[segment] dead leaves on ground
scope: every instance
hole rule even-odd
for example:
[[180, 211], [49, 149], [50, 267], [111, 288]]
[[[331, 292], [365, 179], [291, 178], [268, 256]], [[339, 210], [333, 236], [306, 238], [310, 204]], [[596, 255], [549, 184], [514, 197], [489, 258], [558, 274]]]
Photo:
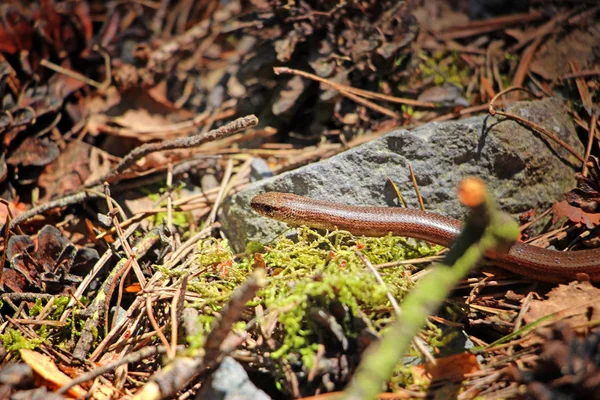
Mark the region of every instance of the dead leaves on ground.
[[[59, 369], [52, 358], [36, 351], [25, 349], [21, 349], [19, 352], [22, 360], [34, 371], [36, 375], [41, 381], [42, 385], [48, 388], [49, 390], [54, 391], [71, 382], [72, 378]], [[119, 396], [114, 388], [101, 384], [96, 384], [91, 394], [91, 399], [98, 400], [107, 400]], [[87, 396], [87, 391], [79, 385], [75, 385], [66, 392], [67, 396], [73, 398], [81, 398]], [[66, 369], [73, 369], [64, 367]]]
[[584, 327], [591, 321], [600, 320], [600, 290], [587, 281], [574, 281], [566, 285], [559, 285], [552, 289], [547, 295], [547, 299], [543, 300], [533, 300], [528, 310], [524, 315], [524, 321], [529, 324], [551, 315], [555, 316], [557, 320], [561, 320], [565, 321], [573, 328], [579, 328]]
[[[20, 352], [21, 359], [34, 370], [38, 376], [46, 382], [49, 387], [53, 391], [70, 382], [71, 378], [58, 369], [52, 358], [48, 356], [32, 350], [25, 349], [21, 349]], [[68, 390], [68, 394], [73, 397], [82, 397], [86, 395], [86, 391], [77, 385]]]
[[39, 231], [35, 242], [27, 235], [13, 235], [9, 240], [6, 250], [6, 255], [11, 267], [2, 277], [1, 283], [13, 292], [20, 293], [27, 291], [50, 293], [59, 293], [64, 291], [66, 287], [73, 286], [81, 281], [91, 267], [99, 257], [97, 251], [93, 249], [83, 248], [78, 249], [55, 227], [47, 225]]
[[529, 370], [517, 369], [514, 365], [509, 368], [508, 375], [519, 382], [525, 385], [527, 395], [534, 400], [563, 399], [597, 399], [600, 392], [600, 332], [594, 332], [586, 337], [579, 337], [575, 331], [565, 324], [558, 324], [551, 330], [542, 335], [542, 349], [540, 357], [533, 368]]

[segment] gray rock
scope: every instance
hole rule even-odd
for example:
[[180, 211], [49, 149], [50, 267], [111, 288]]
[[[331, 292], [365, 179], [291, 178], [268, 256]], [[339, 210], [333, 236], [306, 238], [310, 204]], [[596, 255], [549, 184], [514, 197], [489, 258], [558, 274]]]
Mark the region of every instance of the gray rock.
[[[412, 166], [427, 210], [434, 211], [457, 218], [463, 217], [465, 212], [456, 199], [456, 188], [462, 178], [473, 175], [483, 178], [503, 209], [511, 213], [518, 213], [536, 207], [546, 207], [563, 197], [563, 193], [575, 186], [574, 171], [582, 165], [573, 155], [553, 142], [508, 119], [480, 116], [458, 121], [428, 124], [411, 131], [397, 130], [383, 137], [330, 158], [256, 183], [232, 197], [224, 204], [220, 219], [223, 229], [236, 250], [243, 250], [250, 239], [265, 242], [272, 239], [286, 229], [285, 225], [257, 215], [249, 206], [252, 197], [263, 191], [283, 191], [311, 197], [358, 205], [398, 206], [396, 195], [387, 179], [392, 177], [410, 207], [418, 207], [408, 167]], [[574, 126], [562, 101], [558, 99], [545, 99], [540, 101], [522, 102], [509, 106], [508, 110], [549, 130], [583, 154], [583, 146], [577, 138]]]
[[225, 357], [218, 368], [214, 372], [208, 385], [203, 385], [203, 387], [196, 397], [196, 400], [255, 400], [270, 400], [271, 398], [261, 390], [255, 387], [249, 378], [243, 367], [231, 357]]
[[267, 163], [264, 159], [260, 158], [254, 158], [251, 162], [251, 169], [250, 176], [251, 182], [258, 181], [265, 178], [269, 178], [274, 176], [273, 171], [269, 167]]

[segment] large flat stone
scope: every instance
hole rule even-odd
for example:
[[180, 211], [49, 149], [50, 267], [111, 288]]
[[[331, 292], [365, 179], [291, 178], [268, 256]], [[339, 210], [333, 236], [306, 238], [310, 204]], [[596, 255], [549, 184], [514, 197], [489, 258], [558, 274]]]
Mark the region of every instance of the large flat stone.
[[[394, 131], [381, 138], [337, 155], [326, 160], [258, 182], [232, 197], [224, 204], [220, 218], [224, 231], [236, 250], [243, 250], [249, 240], [267, 241], [284, 231], [285, 225], [257, 215], [249, 206], [250, 200], [258, 193], [266, 191], [280, 191], [357, 205], [398, 206], [396, 195], [387, 178], [393, 178], [410, 207], [418, 207], [408, 167], [412, 166], [427, 210], [434, 211], [460, 219], [465, 212], [456, 199], [456, 187], [461, 179], [472, 174], [484, 179], [504, 210], [515, 214], [536, 207], [546, 207], [563, 197], [563, 193], [575, 186], [574, 171], [582, 165], [574, 156], [553, 142], [512, 121], [484, 116], [457, 121], [427, 124], [411, 131], [401, 130]], [[545, 99], [540, 101], [522, 102], [510, 106], [508, 110], [549, 130], [583, 154], [583, 146], [577, 137], [574, 125], [562, 101], [558, 99]]]

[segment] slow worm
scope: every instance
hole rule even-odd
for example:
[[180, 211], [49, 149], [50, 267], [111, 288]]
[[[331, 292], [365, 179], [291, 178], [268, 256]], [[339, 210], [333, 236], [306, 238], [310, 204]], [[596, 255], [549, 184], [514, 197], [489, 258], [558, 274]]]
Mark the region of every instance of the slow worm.
[[[355, 235], [374, 236], [384, 236], [391, 232], [393, 235], [410, 237], [429, 241], [446, 247], [450, 246], [458, 234], [462, 225], [460, 221], [434, 213], [414, 209], [360, 206], [350, 206], [327, 201], [317, 200], [286, 193], [269, 192], [257, 195], [251, 202], [252, 208], [262, 215], [294, 225], [305, 225], [313, 228], [332, 230], [338, 229], [348, 231]], [[508, 252], [491, 256], [494, 265], [514, 272], [521, 275], [547, 282], [563, 282], [576, 279], [578, 274], [583, 273], [588, 275], [592, 281], [600, 281], [600, 249], [561, 252], [517, 242], [511, 246]]]

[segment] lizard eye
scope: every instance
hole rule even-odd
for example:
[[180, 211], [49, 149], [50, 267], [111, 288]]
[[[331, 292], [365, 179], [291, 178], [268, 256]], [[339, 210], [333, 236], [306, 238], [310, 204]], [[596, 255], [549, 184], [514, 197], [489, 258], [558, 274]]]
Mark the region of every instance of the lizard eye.
[[272, 207], [268, 205], [263, 205], [263, 211], [267, 213], [271, 213], [273, 211], [273, 207]]

